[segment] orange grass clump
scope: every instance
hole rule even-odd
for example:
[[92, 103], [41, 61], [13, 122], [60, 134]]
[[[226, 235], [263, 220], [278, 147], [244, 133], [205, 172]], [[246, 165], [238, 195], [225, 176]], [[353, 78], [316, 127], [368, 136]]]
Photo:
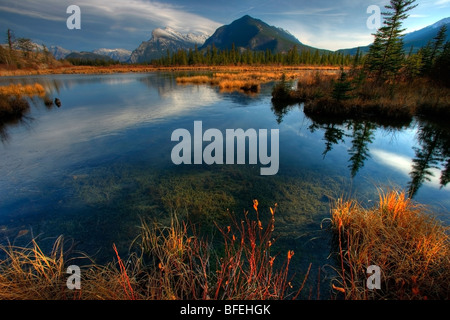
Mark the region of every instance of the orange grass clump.
[[[443, 225], [423, 206], [413, 202], [404, 192], [392, 191], [385, 193], [380, 193], [379, 203], [374, 208], [364, 208], [355, 201], [348, 201], [338, 200], [332, 210], [332, 220], [338, 259], [340, 266], [338, 285], [333, 284], [334, 289], [343, 293], [346, 299], [450, 299], [450, 248], [449, 227]], [[382, 287], [378, 290], [367, 290], [365, 282], [367, 278], [366, 268], [371, 265], [379, 266], [381, 270]]]
[[26, 98], [29, 97], [39, 96], [40, 98], [44, 98], [46, 93], [44, 87], [38, 83], [32, 84], [34, 85], [11, 84], [7, 86], [0, 86], [0, 122], [5, 119], [12, 118], [20, 117], [24, 114], [29, 111], [29, 104]]
[[26, 96], [30, 97], [37, 96], [43, 97], [45, 95], [45, 91], [44, 87], [40, 84], [38, 83], [32, 84], [34, 85], [11, 84], [7, 86], [1, 86], [0, 89], [0, 95], [11, 96], [22, 97]]
[[221, 91], [225, 92], [242, 91], [248, 93], [256, 93], [260, 91], [260, 85], [269, 82], [279, 80], [283, 74], [284, 74], [287, 79], [293, 80], [299, 77], [300, 72], [310, 72], [308, 71], [302, 71], [286, 69], [263, 69], [265, 68], [257, 69], [251, 68], [248, 70], [245, 69], [241, 70], [231, 68], [227, 73], [225, 68], [223, 71], [214, 73], [212, 77], [193, 75], [195, 76], [179, 77], [176, 80], [178, 84], [208, 84], [219, 87]]

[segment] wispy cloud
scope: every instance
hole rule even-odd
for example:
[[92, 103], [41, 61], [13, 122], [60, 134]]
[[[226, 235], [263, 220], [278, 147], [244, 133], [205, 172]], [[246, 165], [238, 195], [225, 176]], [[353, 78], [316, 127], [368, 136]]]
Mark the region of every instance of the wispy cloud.
[[[209, 19], [190, 12], [183, 6], [177, 6], [165, 3], [153, 1], [137, 0], [124, 1], [122, 0], [77, 0], [76, 4], [81, 8], [82, 18], [95, 20], [99, 23], [103, 22], [107, 23], [114, 20], [114, 26], [121, 25], [125, 28], [144, 26], [150, 24], [164, 26], [169, 26], [175, 29], [187, 31], [195, 31], [207, 33], [212, 33], [220, 24]], [[0, 10], [25, 16], [51, 21], [63, 21], [67, 19], [66, 7], [70, 4], [54, 0], [42, 0], [38, 1], [26, 0], [17, 1], [5, 0], [0, 8]]]
[[22, 8], [12, 7], [10, 6], [0, 5], [0, 11], [2, 11], [13, 14], [23, 15], [27, 16], [31, 18], [35, 18], [42, 19], [50, 21], [64, 21], [68, 18], [60, 14], [59, 16], [53, 14], [49, 14], [45, 12], [41, 11], [32, 10], [28, 9], [29, 10], [25, 10]]
[[429, 17], [429, 15], [423, 14], [412, 14], [408, 17], [413, 18], [424, 18]]
[[270, 13], [270, 14], [275, 15], [286, 15], [290, 16], [294, 15], [301, 16], [313, 16], [334, 17], [346, 16], [350, 13], [336, 10], [336, 8], [307, 8], [309, 9], [294, 10], [290, 11], [274, 12]]
[[450, 4], [450, 0], [437, 0], [435, 3], [435, 5], [440, 6], [449, 6]]

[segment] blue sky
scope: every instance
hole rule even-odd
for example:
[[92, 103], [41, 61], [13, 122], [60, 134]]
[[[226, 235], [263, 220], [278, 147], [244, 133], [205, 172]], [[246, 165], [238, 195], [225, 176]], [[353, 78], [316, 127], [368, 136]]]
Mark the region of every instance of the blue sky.
[[[367, 29], [366, 22], [370, 15], [366, 12], [369, 5], [378, 5], [383, 9], [389, 0], [370, 0], [366, 1], [348, 0], [296, 0], [292, 1], [280, 0], [276, 1], [264, 0], [235, 0], [215, 1], [197, 0], [187, 1], [177, 0], [161, 1], [139, 0], [0, 0], [0, 29], [5, 35], [8, 28], [14, 30], [16, 37], [25, 37], [47, 45], [59, 45], [70, 50], [87, 51], [99, 48], [123, 48], [132, 50], [138, 47], [141, 42], [150, 39], [153, 28], [169, 26], [182, 33], [193, 32], [213, 33], [217, 27], [230, 23], [246, 14], [287, 30], [305, 44], [320, 48], [334, 50], [370, 44], [373, 39], [373, 30]], [[450, 0], [417, 0], [418, 7], [413, 10], [404, 25], [408, 32], [420, 29], [450, 15]], [[67, 30], [66, 21], [69, 16], [66, 12], [68, 5], [78, 5], [81, 10], [81, 30]]]

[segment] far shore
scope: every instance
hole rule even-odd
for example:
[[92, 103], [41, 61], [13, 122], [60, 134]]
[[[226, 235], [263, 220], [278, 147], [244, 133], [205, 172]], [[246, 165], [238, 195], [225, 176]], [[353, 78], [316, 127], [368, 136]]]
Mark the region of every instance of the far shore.
[[12, 70], [0, 69], [0, 77], [37, 75], [70, 74], [103, 74], [126, 73], [142, 73], [158, 71], [201, 71], [222, 72], [226, 71], [230, 72], [253, 71], [274, 71], [281, 70], [292, 71], [315, 70], [339, 70], [340, 67], [334, 66], [313, 66], [303, 65], [295, 66], [269, 65], [257, 66], [253, 65], [223, 66], [186, 66], [158, 67], [150, 65], [113, 65], [108, 67], [100, 66], [63, 66], [54, 68], [34, 69], [18, 69]]

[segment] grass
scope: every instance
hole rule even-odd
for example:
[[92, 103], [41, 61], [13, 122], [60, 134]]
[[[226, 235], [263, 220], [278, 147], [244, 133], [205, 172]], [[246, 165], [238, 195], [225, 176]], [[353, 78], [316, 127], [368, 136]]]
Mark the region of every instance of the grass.
[[248, 69], [236, 69], [229, 67], [228, 69], [224, 68], [219, 72], [215, 72], [211, 77], [207, 76], [191, 76], [177, 77], [177, 83], [182, 84], [208, 84], [214, 86], [218, 86], [222, 92], [242, 91], [248, 93], [258, 93], [260, 90], [260, 85], [266, 83], [278, 80], [284, 74], [288, 79], [292, 80], [299, 76], [299, 70], [291, 69], [285, 68], [287, 69], [258, 69], [252, 68]]
[[284, 263], [276, 264], [284, 258], [271, 254], [276, 207], [270, 210], [270, 219], [265, 227], [259, 217], [258, 203], [255, 199], [253, 214], [247, 212], [241, 221], [233, 220], [235, 224], [222, 228], [218, 227], [223, 240], [219, 250], [213, 248], [212, 243], [197, 235], [195, 226], [185, 222], [181, 223], [174, 215], [169, 226], [163, 226], [142, 220], [140, 235], [132, 243], [133, 251], [123, 261], [115, 245], [113, 247], [116, 259], [104, 266], [93, 264], [89, 258], [81, 255], [77, 259], [85, 258], [89, 262], [81, 268], [81, 289], [72, 291], [66, 287], [66, 269], [71, 260], [67, 260], [62, 236], [57, 239], [50, 254], [46, 256], [34, 238], [30, 246], [22, 247], [10, 245], [0, 247], [3, 258], [0, 262], [0, 299], [54, 299], [58, 300], [73, 299], [104, 300], [161, 300], [184, 299], [194, 300], [219, 299], [279, 299], [296, 298], [303, 286], [294, 290], [291, 282], [292, 276], [289, 272], [289, 264], [294, 252], [289, 250]]
[[[332, 210], [332, 223], [335, 236], [335, 244], [337, 255], [339, 275], [333, 287], [336, 291], [341, 293], [345, 299], [357, 300], [376, 299], [410, 300], [427, 299], [450, 299], [450, 247], [449, 228], [441, 224], [426, 207], [414, 202], [403, 192], [393, 190], [386, 193], [380, 192], [379, 202], [373, 208], [365, 208], [355, 201], [339, 199]], [[365, 283], [367, 278], [366, 268], [371, 265], [378, 265], [381, 270], [381, 290], [367, 290]]]
[[125, 64], [105, 66], [74, 66], [69, 63], [59, 62], [53, 66], [45, 68], [27, 68], [19, 69], [3, 68], [0, 64], [0, 76], [38, 75], [53, 74], [103, 74], [126, 73], [142, 73], [158, 71], [168, 72], [177, 71], [191, 71], [208, 72], [229, 73], [258, 72], [281, 72], [315, 70], [339, 70], [339, 68], [331, 66], [281, 66], [277, 65], [269, 66], [248, 66], [244, 65], [236, 66], [185, 66], [163, 67], [158, 67], [150, 65], [131, 65]]
[[31, 97], [38, 96], [42, 98], [45, 96], [45, 90], [42, 85], [36, 83], [32, 85], [11, 84], [7, 86], [0, 86], [0, 122], [14, 118], [20, 117], [24, 114], [29, 111], [29, 104], [26, 98]]
[[[339, 73], [333, 73], [325, 71], [311, 71], [306, 73], [298, 79], [297, 89], [290, 91], [288, 95], [280, 95], [282, 99], [292, 103], [304, 102], [304, 111], [309, 115], [368, 118], [373, 117], [387, 117], [391, 119], [404, 119], [419, 115], [442, 117], [450, 117], [450, 89], [438, 85], [428, 79], [420, 78], [409, 81], [401, 80], [396, 83], [376, 83], [370, 79], [364, 79], [357, 70], [345, 71], [347, 78], [340, 80]], [[341, 88], [343, 98], [336, 94], [337, 88]], [[275, 94], [274, 100], [280, 100]], [[342, 90], [343, 85], [348, 87]]]
[[[210, 240], [198, 229], [198, 225], [179, 220], [173, 215], [169, 226], [142, 219], [139, 234], [131, 244], [129, 253], [125, 256], [113, 245], [113, 260], [105, 265], [96, 264], [84, 254], [75, 255], [72, 249], [66, 250], [63, 238], [59, 236], [47, 256], [34, 238], [29, 246], [21, 247], [10, 244], [0, 247], [0, 299], [52, 299], [61, 300], [72, 299], [95, 300], [248, 300], [297, 299], [303, 290], [311, 269], [311, 263], [300, 281], [293, 281], [296, 277], [290, 270], [294, 251], [272, 253], [276, 241], [274, 234], [277, 205], [261, 212], [257, 199], [253, 201], [253, 209], [240, 216], [232, 216], [231, 224], [217, 227], [217, 237]], [[353, 300], [384, 299], [401, 300], [430, 299], [448, 299], [450, 294], [450, 249], [449, 228], [443, 225], [423, 206], [414, 202], [399, 190], [380, 194], [379, 203], [367, 209], [355, 201], [338, 199], [331, 210], [333, 241], [336, 260], [336, 277], [331, 280], [330, 287], [338, 298]], [[82, 261], [86, 261], [81, 267], [81, 290], [69, 290], [66, 286], [68, 265]], [[378, 265], [381, 271], [381, 289], [369, 290], [366, 286], [367, 277], [366, 268], [370, 265]]]

